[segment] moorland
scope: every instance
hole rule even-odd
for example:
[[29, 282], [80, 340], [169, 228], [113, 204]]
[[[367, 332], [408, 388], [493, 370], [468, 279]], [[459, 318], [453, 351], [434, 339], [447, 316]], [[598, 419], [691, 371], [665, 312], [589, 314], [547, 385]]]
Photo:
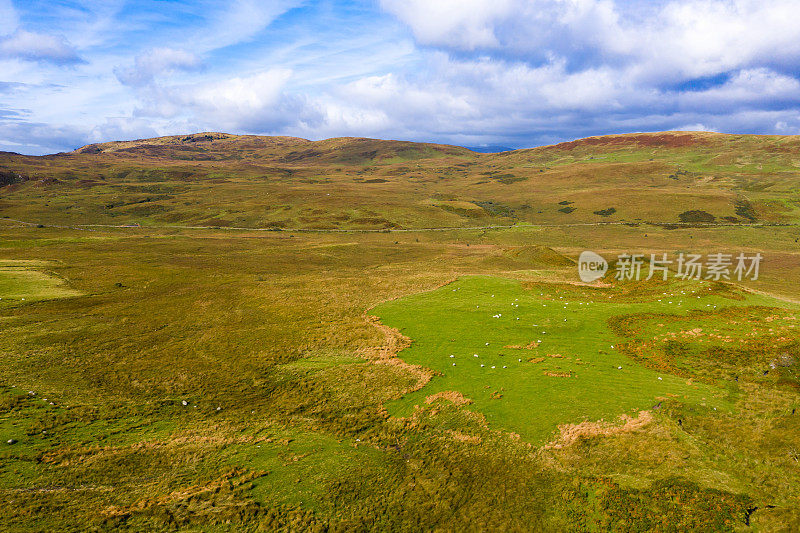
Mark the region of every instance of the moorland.
[[[0, 529], [9, 531], [158, 530], [212, 531], [641, 530], [789, 531], [800, 527], [800, 195], [800, 137], [668, 132], [595, 137], [549, 146], [484, 155], [454, 146], [355, 138], [315, 140], [208, 133], [89, 145], [68, 153], [37, 157], [0, 152]], [[632, 253], [760, 253], [763, 257], [759, 279], [617, 280], [613, 258]], [[582, 250], [594, 250], [613, 262], [606, 276], [592, 284], [579, 282], [576, 261]]]

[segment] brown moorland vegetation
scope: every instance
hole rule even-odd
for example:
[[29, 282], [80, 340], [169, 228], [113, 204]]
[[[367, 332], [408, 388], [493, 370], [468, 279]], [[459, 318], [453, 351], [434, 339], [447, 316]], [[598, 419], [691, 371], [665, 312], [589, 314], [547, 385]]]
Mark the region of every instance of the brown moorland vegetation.
[[[604, 137], [496, 154], [478, 154], [459, 147], [351, 138], [316, 141], [209, 133], [94, 145], [44, 158], [1, 153], [0, 209], [0, 530], [54, 530], [315, 531], [460, 530], [794, 530], [800, 522], [800, 401], [798, 316], [800, 138], [668, 132]], [[527, 297], [556, 291], [572, 301], [607, 301], [622, 307], [605, 323], [629, 365], [723, 391], [720, 407], [665, 394], [619, 423], [564, 420], [546, 443], [528, 441], [485, 414], [459, 389], [441, 395], [425, 389], [442, 376], [404, 361], [402, 349], [419, 341], [368, 318], [375, 305], [428, 293], [471, 274], [516, 280]], [[591, 287], [578, 282], [574, 260], [586, 248], [612, 258], [617, 253], [760, 252], [765, 256], [760, 280], [702, 285], [721, 308], [694, 313], [653, 308], [623, 313], [623, 305], [648, 305], [673, 287], [651, 282], [617, 282], [611, 275]], [[594, 368], [574, 330], [575, 350], [555, 352], [530, 337], [498, 344], [538, 375], [551, 363], [579, 378], [541, 377], [556, 387], [566, 387]], [[390, 413], [393, 404], [418, 389], [423, 399], [407, 417]], [[513, 389], [490, 387], [493, 405], [513, 401]], [[681, 213], [709, 212], [716, 222], [680, 222]], [[523, 417], [544, 411], [532, 396]], [[445, 348], [460, 339], [449, 336], [437, 340]]]

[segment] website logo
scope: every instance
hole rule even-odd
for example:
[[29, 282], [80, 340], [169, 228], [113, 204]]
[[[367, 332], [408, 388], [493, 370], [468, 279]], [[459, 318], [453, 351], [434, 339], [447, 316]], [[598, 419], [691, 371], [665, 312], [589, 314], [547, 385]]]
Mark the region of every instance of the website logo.
[[603, 257], [596, 253], [591, 251], [585, 251], [580, 254], [578, 266], [580, 279], [586, 283], [590, 283], [599, 279], [605, 275], [609, 268], [608, 263]]

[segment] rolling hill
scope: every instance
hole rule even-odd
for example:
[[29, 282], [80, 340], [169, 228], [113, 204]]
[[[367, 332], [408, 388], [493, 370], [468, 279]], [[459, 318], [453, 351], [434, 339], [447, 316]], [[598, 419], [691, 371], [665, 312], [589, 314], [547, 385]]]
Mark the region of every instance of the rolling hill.
[[201, 225], [295, 229], [407, 229], [524, 224], [602, 223], [652, 223], [793, 224], [800, 220], [800, 199], [797, 194], [800, 137], [729, 135], [709, 133], [671, 132], [597, 137], [545, 147], [492, 154], [480, 154], [452, 146], [353, 138], [314, 141], [285, 137], [239, 136], [211, 133], [89, 145], [69, 153], [38, 157], [2, 154], [0, 169], [7, 177], [1, 205], [5, 216], [47, 224], [83, 224]]

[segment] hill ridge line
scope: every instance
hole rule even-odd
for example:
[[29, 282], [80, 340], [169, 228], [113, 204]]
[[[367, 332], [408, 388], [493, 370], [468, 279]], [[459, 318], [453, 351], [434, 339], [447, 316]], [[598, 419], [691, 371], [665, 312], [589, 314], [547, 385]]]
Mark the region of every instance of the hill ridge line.
[[587, 227], [610, 226], [636, 226], [640, 225], [657, 226], [706, 227], [800, 227], [800, 223], [766, 223], [762, 222], [745, 224], [737, 223], [651, 222], [653, 221], [629, 222], [610, 221], [606, 222], [545, 223], [524, 223], [509, 225], [496, 225], [445, 227], [404, 228], [365, 228], [361, 229], [325, 228], [290, 228], [227, 226], [182, 225], [86, 224], [66, 224], [38, 223], [3, 217], [2, 221], [13, 221], [25, 227], [48, 227], [64, 229], [87, 229], [96, 228], [119, 229], [172, 229], [205, 230], [253, 231], [279, 233], [292, 232], [321, 233], [394, 233], [413, 232], [504, 229], [544, 227]]

